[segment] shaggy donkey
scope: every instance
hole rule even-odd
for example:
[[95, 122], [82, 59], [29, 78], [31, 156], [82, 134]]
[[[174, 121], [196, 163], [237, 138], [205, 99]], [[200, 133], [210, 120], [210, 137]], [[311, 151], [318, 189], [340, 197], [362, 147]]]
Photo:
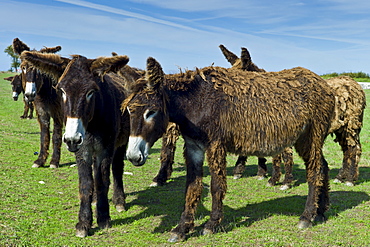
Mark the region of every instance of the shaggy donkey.
[[[12, 86], [12, 96], [15, 102], [16, 101], [17, 101], [19, 97], [19, 96], [22, 92], [24, 95], [24, 89], [22, 83], [22, 74], [18, 74], [20, 75], [17, 75], [5, 78], [3, 79], [10, 81]], [[26, 101], [23, 96], [24, 106], [24, 111], [22, 116], [20, 116], [21, 119], [25, 119], [26, 118], [31, 119], [33, 118], [34, 104], [33, 102], [26, 102]]]
[[32, 52], [24, 52], [21, 57], [26, 60], [45, 73], [52, 75], [58, 82], [57, 87], [63, 94], [63, 107], [66, 118], [66, 128], [63, 139], [70, 151], [75, 153], [78, 168], [80, 203], [79, 220], [76, 226], [76, 237], [86, 237], [92, 225], [92, 209], [93, 193], [96, 192], [97, 208], [97, 222], [100, 228], [107, 228], [111, 226], [109, 210], [108, 193], [110, 182], [110, 166], [112, 165], [113, 180], [114, 184], [113, 201], [118, 211], [125, 211], [125, 197], [122, 178], [124, 165], [123, 161], [129, 134], [129, 116], [127, 112], [121, 112], [120, 107], [127, 94], [124, 80], [115, 73], [111, 73], [125, 65], [129, 60], [127, 56], [117, 56], [106, 58], [88, 59], [82, 56], [76, 55], [71, 59], [61, 57], [57, 55], [48, 55]]
[[[358, 165], [362, 151], [360, 140], [360, 132], [362, 127], [364, 110], [366, 106], [366, 101], [365, 94], [361, 86], [354, 80], [346, 75], [325, 80], [334, 91], [335, 97], [335, 116], [331, 123], [329, 134], [335, 134], [336, 138], [334, 141], [339, 143], [343, 152], [343, 156], [342, 167], [339, 172], [334, 181], [338, 183], [343, 182], [349, 186], [353, 186], [358, 178]], [[232, 67], [237, 69], [259, 71], [265, 71], [257, 67], [252, 61], [249, 53], [246, 48], [242, 48], [241, 58], [239, 58], [222, 45], [219, 46], [226, 59], [231, 63]], [[291, 186], [293, 179], [292, 171], [293, 161], [291, 148], [286, 148], [282, 154], [285, 164], [285, 176], [281, 189], [285, 189]], [[281, 174], [280, 169], [281, 157], [280, 155], [273, 158], [273, 169], [272, 176], [269, 181], [269, 185], [275, 185], [280, 179]]]
[[[34, 67], [23, 59], [21, 57], [22, 81], [23, 86], [25, 89], [24, 98], [27, 103], [34, 102], [36, 109], [37, 117], [40, 127], [41, 134], [40, 135], [40, 151], [37, 160], [34, 161], [32, 167], [42, 167], [45, 165], [48, 155], [48, 151], [50, 143], [50, 117], [54, 121], [52, 141], [53, 147], [53, 151], [52, 158], [50, 162], [50, 168], [55, 168], [59, 167], [59, 164], [61, 152], [63, 117], [63, 113], [61, 107], [61, 93], [56, 91], [54, 87], [56, 82], [51, 77], [44, 75]], [[31, 50], [28, 46], [17, 38], [13, 39], [13, 48], [15, 53], [21, 55], [22, 51], [27, 51]], [[39, 51], [42, 53], [54, 53], [60, 51], [62, 47], [58, 46], [51, 48], [44, 48]]]
[[334, 97], [325, 81], [317, 75], [303, 68], [296, 68], [273, 73], [259, 73], [216, 67], [208, 67], [194, 71], [165, 76], [159, 63], [150, 57], [147, 62], [147, 78], [139, 81], [135, 91], [122, 104], [122, 111], [128, 110], [130, 114], [130, 137], [126, 156], [135, 165], [143, 165], [147, 159], [149, 150], [156, 140], [161, 137], [166, 130], [169, 121], [178, 124], [185, 141], [184, 153], [187, 170], [185, 207], [178, 226], [173, 229], [169, 241], [174, 242], [185, 239], [185, 235], [194, 227], [194, 219], [196, 208], [201, 196], [204, 156], [206, 152], [211, 175], [212, 209], [210, 219], [204, 226], [203, 234], [213, 233], [223, 218], [223, 201], [226, 191], [226, 153], [230, 152], [245, 156], [273, 156], [282, 152], [284, 148], [294, 145], [298, 153], [303, 159], [306, 165], [309, 190], [304, 212], [301, 216], [298, 226], [302, 228], [311, 226], [314, 220], [320, 221], [325, 220], [324, 212], [328, 209], [329, 195], [328, 167], [322, 153], [322, 147], [328, 131], [334, 110]]

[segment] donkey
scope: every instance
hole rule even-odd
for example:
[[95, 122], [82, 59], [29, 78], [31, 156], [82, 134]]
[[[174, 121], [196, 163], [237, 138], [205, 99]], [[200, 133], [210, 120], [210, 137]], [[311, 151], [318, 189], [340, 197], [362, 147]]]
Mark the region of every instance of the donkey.
[[[358, 165], [362, 151], [360, 139], [360, 134], [363, 122], [363, 116], [366, 103], [366, 99], [364, 91], [358, 83], [350, 77], [341, 76], [325, 80], [333, 91], [336, 99], [335, 104], [335, 115], [333, 119], [329, 130], [329, 134], [335, 134], [336, 137], [334, 141], [339, 143], [343, 152], [343, 156], [342, 167], [334, 180], [335, 183], [343, 183], [348, 186], [354, 186], [355, 182], [358, 178]], [[225, 57], [231, 64], [233, 68], [245, 70], [251, 70], [259, 72], [265, 71], [257, 67], [252, 61], [249, 52], [243, 47], [240, 59], [221, 44], [220, 48]], [[284, 160], [285, 170], [285, 176], [281, 189], [286, 189], [290, 187], [293, 180], [292, 168], [293, 164], [292, 149], [287, 147], [282, 154]], [[279, 181], [281, 174], [280, 169], [281, 157], [280, 155], [273, 158], [273, 169], [272, 176], [269, 181], [269, 185], [274, 185]]]
[[[5, 78], [3, 79], [10, 81], [12, 86], [12, 97], [14, 101], [17, 101], [19, 97], [19, 96], [22, 92], [24, 95], [24, 89], [22, 83], [22, 74], [18, 74], [20, 75], [17, 75]], [[33, 117], [34, 106], [33, 102], [26, 102], [26, 101], [23, 96], [24, 106], [24, 111], [22, 116], [19, 117], [22, 119], [26, 119], [24, 118], [32, 119]]]
[[226, 191], [226, 153], [230, 152], [245, 156], [273, 156], [282, 152], [284, 148], [294, 145], [298, 153], [305, 161], [309, 189], [305, 209], [298, 224], [299, 229], [311, 226], [313, 221], [325, 221], [324, 212], [328, 209], [329, 197], [328, 165], [322, 153], [322, 147], [328, 131], [334, 108], [334, 97], [324, 80], [312, 72], [303, 68], [296, 68], [273, 73], [259, 73], [215, 67], [211, 67], [165, 76], [159, 63], [153, 58], [148, 58], [146, 79], [139, 80], [135, 91], [122, 104], [122, 111], [128, 110], [130, 114], [130, 137], [126, 155], [129, 161], [137, 166], [143, 165], [147, 159], [149, 150], [156, 140], [163, 135], [169, 121], [178, 124], [185, 143], [184, 155], [187, 169], [186, 181], [185, 206], [178, 226], [173, 229], [169, 242], [183, 241], [186, 235], [194, 226], [194, 219], [196, 208], [201, 196], [204, 156], [206, 152], [211, 175], [212, 208], [210, 219], [205, 225], [202, 234], [213, 233], [223, 217], [223, 201]]
[[[43, 74], [33, 66], [21, 58], [22, 80], [22, 84], [25, 89], [24, 98], [27, 103], [34, 102], [36, 109], [37, 117], [41, 131], [40, 140], [40, 151], [37, 159], [33, 163], [32, 167], [38, 168], [45, 165], [48, 155], [48, 151], [50, 143], [50, 117], [54, 121], [52, 141], [53, 145], [53, 151], [52, 158], [50, 162], [50, 168], [58, 168], [60, 159], [62, 138], [63, 118], [63, 114], [61, 106], [61, 93], [56, 91], [54, 87], [56, 82], [51, 77]], [[23, 51], [27, 51], [31, 50], [28, 46], [17, 38], [13, 39], [13, 51], [20, 56]], [[44, 48], [39, 51], [42, 53], [54, 53], [61, 50], [60, 45], [52, 48]]]
[[79, 177], [80, 210], [76, 227], [76, 237], [86, 237], [92, 226], [92, 210], [91, 205], [95, 188], [97, 204], [97, 222], [100, 228], [107, 228], [111, 226], [110, 219], [108, 196], [108, 191], [110, 183], [110, 168], [112, 165], [113, 181], [113, 202], [119, 212], [125, 211], [125, 197], [122, 178], [124, 165], [124, 157], [129, 135], [129, 116], [127, 112], [121, 112], [120, 107], [127, 94], [124, 80], [116, 74], [117, 70], [129, 62], [128, 56], [117, 56], [106, 58], [89, 59], [79, 55], [75, 55], [70, 59], [61, 57], [55, 54], [44, 54], [33, 52], [24, 52], [21, 57], [43, 72], [51, 75], [58, 81], [57, 88], [63, 94], [62, 108], [66, 117], [66, 128], [63, 139], [70, 151], [75, 153]]

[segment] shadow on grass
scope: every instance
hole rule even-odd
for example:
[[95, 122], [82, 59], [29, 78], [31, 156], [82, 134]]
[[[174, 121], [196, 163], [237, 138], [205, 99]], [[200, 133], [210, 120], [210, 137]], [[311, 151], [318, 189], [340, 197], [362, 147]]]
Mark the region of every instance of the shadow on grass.
[[[128, 211], [134, 205], [138, 205], [146, 208], [135, 216], [113, 220], [111, 225], [121, 225], [130, 224], [138, 220], [152, 216], [161, 216], [161, 223], [152, 231], [155, 233], [162, 233], [170, 231], [178, 224], [184, 205], [185, 176], [181, 176], [173, 179], [167, 184], [161, 187], [150, 187], [144, 190], [132, 193], [130, 193], [138, 198], [127, 204]], [[227, 205], [224, 206], [224, 219], [221, 224], [222, 230], [227, 232], [239, 227], [248, 227], [254, 223], [267, 218], [273, 215], [279, 215], [296, 216], [298, 224], [299, 217], [303, 212], [307, 196], [293, 195], [289, 195], [282, 198], [277, 198], [257, 203], [250, 204], [246, 201], [244, 206], [237, 208], [233, 208]], [[369, 195], [365, 192], [343, 191], [334, 191], [330, 193], [331, 208], [326, 214], [329, 220], [344, 211], [352, 208], [370, 199]], [[196, 216], [197, 220], [204, 217], [208, 219], [210, 211], [203, 206], [203, 200], [210, 195], [207, 186], [205, 186], [203, 192], [201, 201], [198, 206]], [[199, 233], [203, 226], [198, 226], [194, 229]]]

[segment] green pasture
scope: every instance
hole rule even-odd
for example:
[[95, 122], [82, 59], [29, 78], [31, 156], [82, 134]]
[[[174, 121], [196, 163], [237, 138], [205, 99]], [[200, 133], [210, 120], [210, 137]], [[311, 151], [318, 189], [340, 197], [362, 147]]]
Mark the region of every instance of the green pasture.
[[[331, 207], [327, 213], [328, 221], [308, 229], [301, 230], [296, 227], [300, 215], [303, 211], [308, 190], [305, 180], [305, 170], [301, 159], [295, 155], [294, 173], [295, 177], [294, 187], [286, 191], [280, 191], [278, 187], [266, 187], [267, 180], [256, 180], [257, 162], [256, 157], [251, 157], [246, 171], [240, 180], [233, 180], [232, 169], [236, 159], [236, 155], [228, 155], [228, 190], [224, 203], [224, 219], [216, 234], [205, 236], [199, 234], [203, 224], [208, 220], [211, 207], [211, 198], [209, 193], [210, 179], [208, 167], [204, 166], [204, 193], [196, 214], [195, 231], [191, 232], [185, 242], [173, 244], [167, 242], [170, 230], [177, 225], [184, 203], [185, 171], [182, 153], [183, 140], [178, 142], [173, 175], [169, 183], [162, 187], [148, 187], [158, 170], [161, 141], [157, 142], [151, 151], [150, 158], [143, 167], [135, 167], [127, 161], [125, 171], [133, 174], [124, 175], [125, 190], [127, 194], [127, 212], [118, 213], [111, 204], [112, 229], [99, 230], [95, 221], [90, 236], [82, 239], [75, 237], [75, 227], [79, 210], [78, 179], [74, 156], [63, 145], [61, 163], [61, 167], [57, 169], [43, 168], [30, 168], [37, 156], [33, 154], [39, 151], [39, 127], [36, 119], [22, 120], [18, 117], [23, 113], [23, 104], [22, 100], [15, 102], [11, 97], [11, 88], [8, 81], [3, 80], [10, 73], [0, 73], [0, 246], [370, 246], [370, 154], [370, 145], [369, 141], [370, 129], [368, 108], [365, 112], [364, 125], [361, 136], [363, 150], [360, 166], [360, 177], [355, 187], [331, 183], [341, 165], [342, 155], [339, 145], [329, 136], [326, 141], [324, 153], [330, 168], [331, 186], [330, 195]], [[366, 90], [367, 99], [370, 100], [370, 90]], [[271, 174], [271, 159], [269, 158], [269, 171]]]

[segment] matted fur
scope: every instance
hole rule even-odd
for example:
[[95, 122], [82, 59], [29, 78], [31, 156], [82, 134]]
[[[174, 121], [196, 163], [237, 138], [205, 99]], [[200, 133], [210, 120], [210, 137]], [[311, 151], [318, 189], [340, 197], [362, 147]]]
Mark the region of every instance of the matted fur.
[[[334, 96], [326, 82], [319, 76], [304, 68], [296, 68], [279, 72], [261, 73], [215, 67], [209, 67], [172, 75], [163, 76], [161, 66], [153, 58], [149, 58], [147, 64], [147, 88], [141, 87], [128, 102], [123, 102], [130, 112], [130, 137], [138, 143], [128, 147], [127, 158], [136, 165], [142, 165], [146, 159], [144, 147], [152, 145], [164, 133], [167, 119], [178, 124], [185, 141], [184, 153], [187, 171], [185, 207], [178, 226], [172, 230], [170, 241], [184, 240], [185, 236], [194, 226], [194, 217], [197, 205], [200, 200], [202, 189], [202, 168], [205, 151], [211, 175], [212, 210], [209, 221], [205, 225], [203, 233], [213, 232], [223, 217], [222, 202], [226, 192], [226, 153], [230, 152], [243, 155], [268, 156], [278, 154], [286, 147], [294, 145], [298, 153], [305, 161], [309, 191], [304, 212], [300, 218], [299, 228], [311, 226], [313, 220], [325, 220], [324, 212], [328, 209], [329, 199], [328, 166], [322, 154], [322, 146], [327, 134], [334, 109]], [[152, 112], [151, 117], [147, 117], [147, 112]]]

